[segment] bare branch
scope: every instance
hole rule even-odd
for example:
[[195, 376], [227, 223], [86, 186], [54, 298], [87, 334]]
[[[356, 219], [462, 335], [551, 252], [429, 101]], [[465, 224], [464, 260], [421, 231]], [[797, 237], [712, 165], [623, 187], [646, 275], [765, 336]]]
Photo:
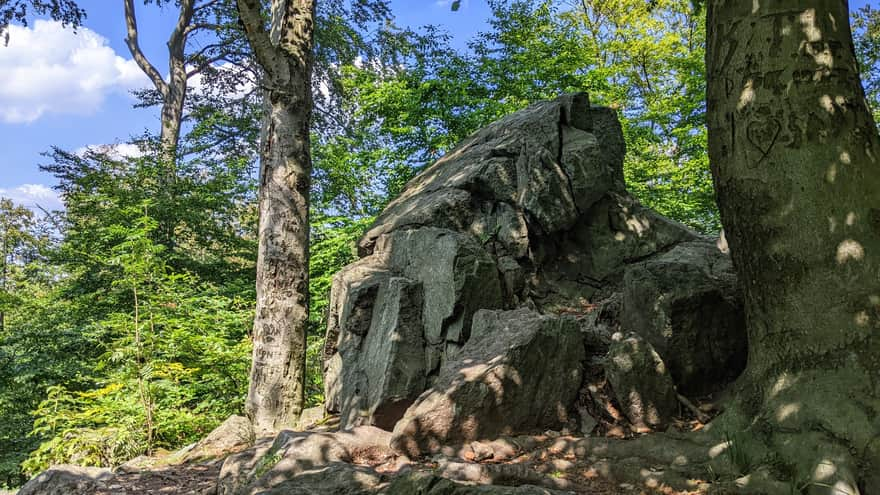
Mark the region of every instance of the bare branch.
[[225, 61], [229, 62], [228, 54], [221, 54], [216, 56], [208, 58], [198, 60], [198, 64], [186, 73], [186, 77], [190, 78], [195, 75], [200, 73], [208, 66], [220, 61]]
[[189, 25], [185, 28], [184, 33], [185, 37], [197, 30], [204, 29], [218, 30], [222, 27], [220, 24], [212, 23], [197, 23]]
[[226, 48], [223, 43], [212, 43], [204, 46], [187, 56], [187, 60], [189, 63], [193, 63], [206, 56], [205, 54], [211, 50], [222, 48]]
[[274, 66], [275, 53], [268, 33], [263, 20], [260, 0], [236, 0], [237, 9], [244, 28], [245, 33], [254, 51], [254, 53], [259, 65], [267, 69]]
[[167, 85], [158, 70], [151, 64], [142, 51], [139, 45], [138, 38], [138, 30], [133, 0], [124, 0], [126, 27], [127, 25], [127, 36], [125, 40], [134, 60], [141, 69], [150, 79], [153, 83], [155, 87], [163, 96], [167, 94], [169, 90]]
[[199, 12], [210, 8], [220, 3], [222, 1], [220, 0], [209, 0], [199, 5], [194, 7], [194, 12]]
[[177, 23], [174, 30], [171, 35], [168, 44], [170, 52], [172, 58], [178, 58], [182, 61], [184, 57], [184, 51], [185, 41], [192, 19], [194, 12], [194, 4], [195, 0], [181, 0], [180, 11]]

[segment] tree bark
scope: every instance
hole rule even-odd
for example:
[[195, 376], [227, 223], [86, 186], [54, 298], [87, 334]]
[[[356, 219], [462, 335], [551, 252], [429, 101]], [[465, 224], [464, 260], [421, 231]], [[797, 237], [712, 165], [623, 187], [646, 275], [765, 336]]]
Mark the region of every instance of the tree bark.
[[304, 404], [306, 339], [309, 302], [308, 282], [309, 198], [311, 171], [310, 140], [310, 123], [313, 104], [310, 83], [313, 64], [314, 0], [272, 0], [272, 31], [265, 30], [259, 0], [238, 0], [237, 5], [248, 38], [264, 74], [266, 109], [261, 161], [259, 239], [257, 270], [257, 303], [253, 338], [254, 350], [246, 408], [258, 436], [268, 435], [293, 425], [299, 417]]
[[810, 493], [859, 493], [880, 493], [876, 472], [880, 469], [880, 425], [876, 419], [880, 406], [880, 150], [880, 142], [861, 87], [845, 0], [708, 0], [707, 101], [710, 158], [722, 220], [745, 299], [749, 344], [748, 366], [743, 379], [739, 410], [752, 434], [762, 439], [771, 457], [783, 466], [779, 479], [788, 478]]

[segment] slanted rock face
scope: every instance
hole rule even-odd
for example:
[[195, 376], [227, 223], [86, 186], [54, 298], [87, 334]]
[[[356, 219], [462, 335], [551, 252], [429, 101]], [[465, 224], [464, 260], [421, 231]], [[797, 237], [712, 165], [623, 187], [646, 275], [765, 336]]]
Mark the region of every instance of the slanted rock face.
[[342, 360], [351, 364], [343, 369], [342, 389], [344, 400], [342, 406], [342, 423], [353, 426], [362, 422], [392, 429], [396, 420], [425, 386], [425, 343], [421, 325], [423, 297], [421, 284], [405, 277], [389, 277], [381, 285], [375, 296], [371, 324], [367, 333], [361, 336], [350, 332], [344, 334], [339, 351]]
[[[327, 411], [341, 413], [342, 428], [368, 423], [390, 429], [406, 414], [411, 417], [428, 398], [444, 408], [456, 401], [439, 400], [452, 384], [450, 376], [466, 368], [477, 324], [473, 315], [482, 309], [505, 310], [527, 307], [540, 313], [586, 312], [601, 300], [619, 300], [631, 316], [602, 324], [645, 335], [687, 390], [699, 393], [715, 390], [697, 378], [723, 382], [739, 372], [735, 355], [745, 340], [730, 262], [705, 237], [640, 205], [625, 189], [622, 169], [625, 152], [620, 125], [613, 110], [591, 107], [584, 94], [538, 103], [480, 130], [412, 180], [359, 241], [361, 259], [343, 270], [334, 280], [326, 344], [325, 378]], [[552, 413], [536, 421], [509, 420], [504, 428], [549, 427], [559, 419]], [[517, 335], [540, 335], [543, 319], [523, 316]], [[486, 337], [483, 362], [505, 358], [507, 350], [491, 346], [493, 339]], [[519, 392], [513, 382], [501, 380], [495, 394], [514, 398]], [[478, 324], [500, 340], [508, 338], [503, 325]], [[562, 373], [574, 388], [580, 385], [579, 364]], [[679, 275], [665, 278], [657, 273], [672, 266]], [[495, 433], [479, 429], [475, 436]], [[569, 398], [566, 392], [553, 401]], [[574, 404], [562, 403], [562, 411]], [[476, 415], [491, 412], [474, 409]], [[681, 283], [681, 290], [669, 287]]]
[[444, 364], [432, 388], [422, 394], [395, 427], [392, 445], [409, 456], [438, 451], [442, 446], [545, 427], [557, 427], [568, 421], [568, 409], [574, 400], [579, 389], [585, 352], [580, 328], [574, 318], [544, 315], [525, 309], [513, 311], [481, 311], [474, 315], [472, 336], [455, 359]]

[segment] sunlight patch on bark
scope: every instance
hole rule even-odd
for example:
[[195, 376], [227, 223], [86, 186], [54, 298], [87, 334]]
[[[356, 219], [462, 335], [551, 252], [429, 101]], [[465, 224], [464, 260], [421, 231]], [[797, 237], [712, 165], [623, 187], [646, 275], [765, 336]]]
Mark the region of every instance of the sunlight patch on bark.
[[837, 249], [836, 258], [838, 264], [841, 265], [851, 261], [858, 261], [863, 259], [865, 255], [864, 247], [858, 242], [852, 239], [846, 239], [838, 245]]
[[[836, 179], [838, 171], [837, 163], [832, 163], [828, 169], [826, 175], [826, 180], [830, 183], [834, 183]], [[830, 231], [833, 232], [833, 229]]]
[[782, 373], [777, 379], [773, 386], [769, 389], [769, 398], [771, 399], [777, 396], [784, 391], [794, 385], [795, 380], [792, 376], [787, 373]]
[[737, 110], [742, 110], [750, 104], [754, 102], [755, 99], [754, 82], [751, 78], [746, 83], [740, 96], [739, 101], [737, 106]]
[[790, 403], [789, 404], [785, 404], [779, 407], [776, 412], [776, 417], [777, 421], [781, 423], [795, 415], [800, 411], [801, 407], [798, 403]]
[[822, 34], [817, 24], [816, 10], [811, 8], [804, 11], [800, 16], [800, 21], [802, 26], [802, 30], [806, 37], [807, 41], [812, 42], [817, 42], [821, 40]]

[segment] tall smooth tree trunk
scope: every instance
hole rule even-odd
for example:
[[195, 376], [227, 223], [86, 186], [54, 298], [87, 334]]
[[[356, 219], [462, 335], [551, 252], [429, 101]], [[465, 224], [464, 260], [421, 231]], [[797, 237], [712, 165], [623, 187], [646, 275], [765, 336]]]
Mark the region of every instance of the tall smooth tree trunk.
[[185, 51], [186, 36], [178, 33], [184, 33], [190, 26], [194, 10], [193, 5], [196, 0], [185, 0], [181, 5], [181, 10], [178, 24], [168, 42], [169, 58], [169, 81], [163, 94], [163, 102], [161, 112], [160, 144], [162, 148], [162, 157], [168, 166], [170, 174], [175, 174], [175, 165], [178, 155], [185, 100], [188, 87], [188, 78]]
[[192, 25], [196, 0], [181, 0], [179, 4], [179, 13], [177, 22], [167, 42], [168, 52], [169, 78], [166, 82], [156, 67], [151, 64], [142, 51], [139, 44], [139, 35], [134, 0], [123, 0], [127, 31], [126, 43], [136, 63], [149, 78], [162, 97], [160, 138], [161, 156], [166, 167], [165, 182], [172, 183], [176, 178], [175, 166], [177, 158], [189, 74], [187, 73], [185, 48], [188, 36], [197, 27]]
[[310, 126], [313, 104], [310, 84], [313, 64], [313, 48], [315, 0], [273, 0], [271, 33], [264, 28], [259, 0], [238, 0], [238, 9], [250, 43], [264, 72], [266, 116], [261, 157], [259, 240], [257, 267], [257, 303], [253, 339], [254, 348], [246, 410], [258, 436], [268, 435], [293, 425], [298, 419], [304, 404], [306, 341], [309, 304], [308, 280], [309, 249], [309, 197], [311, 173]]
[[723, 223], [745, 299], [750, 351], [739, 410], [749, 431], [766, 445], [769, 457], [779, 463], [779, 479], [788, 478], [807, 493], [859, 493], [880, 493], [880, 313], [880, 142], [861, 87], [850, 27], [848, 2], [836, 0], [709, 0], [707, 53], [709, 154]]

